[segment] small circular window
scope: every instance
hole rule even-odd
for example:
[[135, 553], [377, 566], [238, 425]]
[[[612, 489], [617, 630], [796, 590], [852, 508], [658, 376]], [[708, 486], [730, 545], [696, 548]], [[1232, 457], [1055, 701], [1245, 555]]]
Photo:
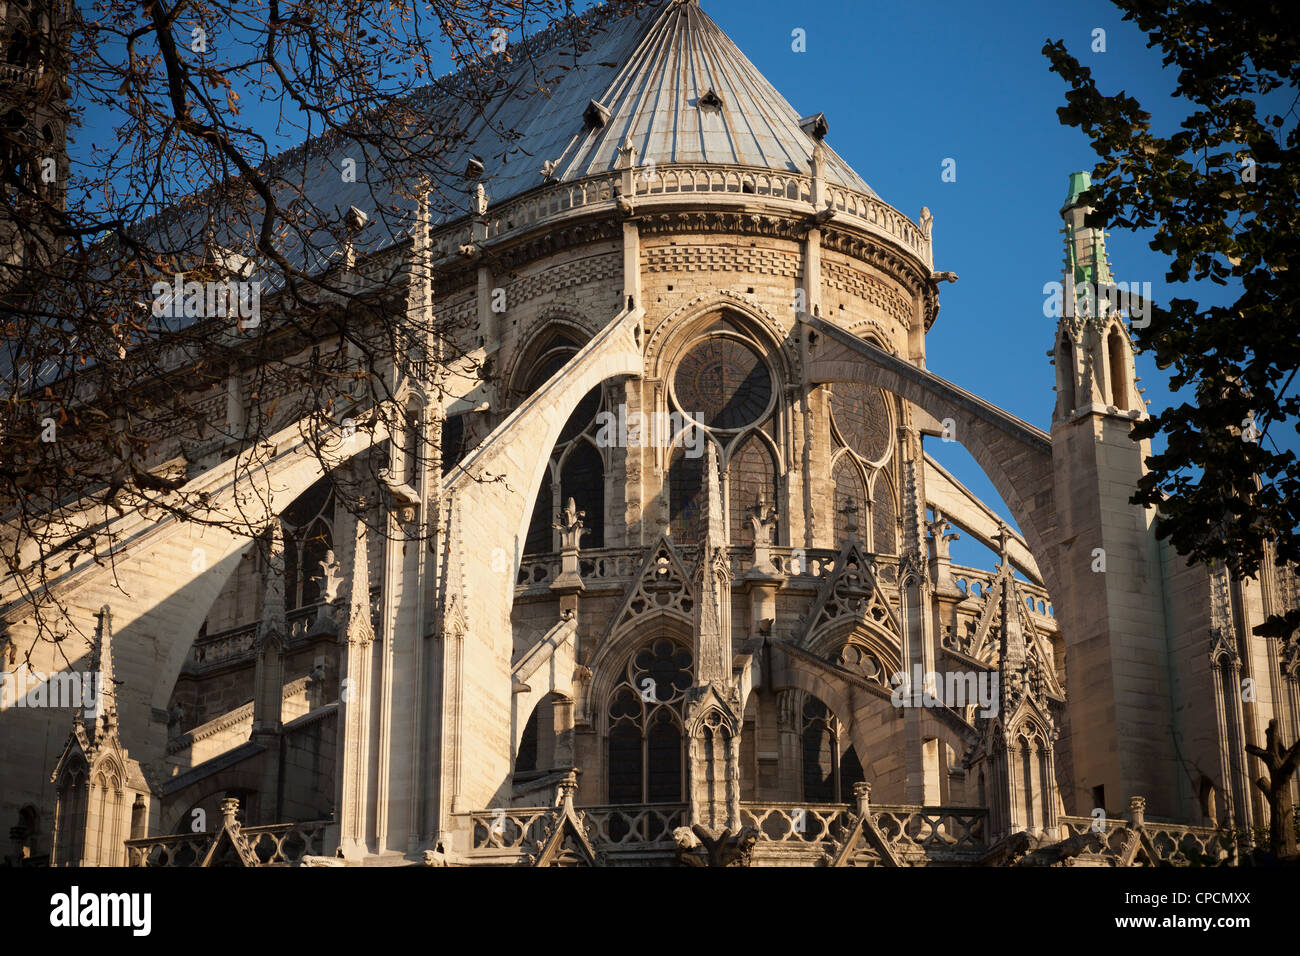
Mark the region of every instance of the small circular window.
[[673, 391], [680, 410], [709, 428], [731, 430], [742, 428], [756, 422], [768, 411], [773, 395], [773, 382], [768, 368], [756, 352], [740, 340], [725, 336], [716, 336], [702, 340], [691, 347], [679, 363], [673, 379]]

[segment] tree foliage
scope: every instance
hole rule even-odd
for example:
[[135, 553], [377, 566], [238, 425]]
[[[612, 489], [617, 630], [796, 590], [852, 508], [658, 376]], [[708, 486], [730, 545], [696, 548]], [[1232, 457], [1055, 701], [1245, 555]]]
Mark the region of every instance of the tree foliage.
[[[1152, 310], [1150, 325], [1132, 330], [1139, 348], [1151, 352], [1159, 368], [1172, 368], [1171, 386], [1189, 398], [1135, 425], [1134, 440], [1164, 436], [1166, 450], [1152, 455], [1132, 502], [1160, 507], [1157, 533], [1191, 561], [1222, 561], [1238, 576], [1255, 576], [1265, 562], [1300, 562], [1300, 463], [1273, 439], [1283, 429], [1300, 430], [1300, 321], [1300, 125], [1295, 114], [1300, 92], [1300, 34], [1285, 26], [1294, 11], [1281, 1], [1231, 6], [1192, 0], [1171, 3], [1114, 0], [1126, 19], [1143, 31], [1177, 81], [1172, 96], [1188, 112], [1177, 128], [1161, 135], [1134, 96], [1101, 92], [1091, 74], [1058, 40], [1043, 46], [1052, 68], [1069, 86], [1060, 120], [1086, 133], [1099, 157], [1085, 201], [1094, 208], [1093, 220], [1107, 227], [1153, 231], [1150, 248], [1168, 257], [1168, 282], [1206, 281], [1228, 288], [1236, 298], [1224, 306], [1179, 296]], [[1272, 633], [1286, 634], [1298, 621], [1270, 621]]]

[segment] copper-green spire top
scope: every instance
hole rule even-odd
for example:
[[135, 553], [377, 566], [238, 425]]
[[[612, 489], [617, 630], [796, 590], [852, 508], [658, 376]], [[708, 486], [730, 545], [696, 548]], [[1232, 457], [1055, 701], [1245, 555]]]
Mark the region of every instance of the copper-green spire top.
[[1090, 174], [1085, 171], [1069, 173], [1069, 192], [1065, 205], [1069, 207], [1077, 204], [1081, 194], [1091, 186]]
[[1080, 197], [1091, 185], [1090, 173], [1081, 171], [1069, 174], [1069, 193], [1061, 212], [1065, 221], [1066, 247], [1065, 263], [1067, 276], [1072, 276], [1076, 287], [1085, 283], [1095, 290], [1098, 286], [1112, 284], [1113, 279], [1105, 246], [1105, 232], [1097, 227], [1085, 225], [1085, 218], [1092, 208], [1081, 204]]

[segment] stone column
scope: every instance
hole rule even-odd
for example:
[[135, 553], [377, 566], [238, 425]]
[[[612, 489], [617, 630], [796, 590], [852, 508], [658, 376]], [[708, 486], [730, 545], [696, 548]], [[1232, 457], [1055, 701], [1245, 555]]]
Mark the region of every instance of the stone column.
[[340, 636], [341, 649], [340, 694], [337, 727], [336, 794], [336, 815], [340, 853], [346, 859], [359, 859], [368, 853], [367, 810], [370, 794], [370, 722], [371, 662], [374, 634], [370, 617], [369, 575], [366, 526], [363, 519], [353, 517], [351, 552], [347, 555], [349, 580], [335, 617], [341, 621]]

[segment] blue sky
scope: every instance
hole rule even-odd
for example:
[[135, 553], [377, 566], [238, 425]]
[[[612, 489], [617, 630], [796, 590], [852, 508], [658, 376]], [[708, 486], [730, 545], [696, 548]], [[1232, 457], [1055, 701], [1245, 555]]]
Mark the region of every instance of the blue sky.
[[[959, 282], [941, 286], [941, 313], [927, 340], [929, 369], [1046, 430], [1050, 425], [1055, 374], [1045, 354], [1052, 345], [1055, 322], [1043, 315], [1043, 284], [1061, 279], [1063, 252], [1060, 212], [1070, 171], [1092, 169], [1096, 157], [1082, 133], [1060, 126], [1055, 109], [1064, 103], [1065, 83], [1049, 71], [1041, 49], [1047, 39], [1062, 39], [1107, 92], [1128, 91], [1154, 116], [1156, 128], [1167, 130], [1182, 114], [1168, 95], [1173, 82], [1137, 27], [1122, 22], [1117, 8], [1098, 0], [1053, 4], [1015, 0], [991, 6], [947, 1], [883, 5], [849, 0], [807, 0], [799, 5], [762, 0], [702, 0], [703, 7], [802, 115], [823, 111], [830, 122], [829, 142], [885, 200], [915, 220], [924, 204], [935, 215], [935, 269], [957, 272]], [[1163, 258], [1148, 250], [1144, 236], [1115, 231], [1107, 242], [1116, 279], [1150, 283], [1157, 302], [1170, 298]], [[930, 441], [931, 453], [1009, 521], [1011, 516], [979, 468], [959, 446]], [[1154, 409], [1170, 404], [1167, 376], [1139, 354], [1138, 374]], [[91, 116], [80, 142], [113, 142], [104, 117]], [[1273, 428], [1269, 435], [1284, 447], [1300, 450], [1294, 429]], [[1229, 302], [1229, 293], [1207, 283], [1196, 287], [1195, 295]], [[797, 28], [806, 31], [806, 53], [792, 50], [791, 33]], [[956, 160], [956, 182], [941, 181], [942, 163]], [[1092, 52], [1093, 30], [1105, 30], [1105, 53]], [[977, 560], [964, 540], [954, 555], [960, 560]], [[244, 109], [259, 110], [246, 95]]]
[[[959, 282], [941, 286], [941, 312], [926, 341], [929, 369], [1046, 430], [1054, 403], [1054, 372], [1045, 353], [1052, 347], [1055, 320], [1043, 317], [1043, 284], [1061, 279], [1063, 252], [1060, 215], [1070, 171], [1092, 169], [1097, 158], [1083, 133], [1060, 125], [1055, 109], [1064, 104], [1065, 85], [1040, 53], [1045, 41], [1061, 39], [1106, 92], [1127, 91], [1151, 113], [1156, 132], [1170, 129], [1187, 112], [1169, 96], [1174, 78], [1161, 67], [1160, 52], [1146, 48], [1146, 37], [1109, 3], [1081, 0], [1069, 4], [921, 2], [887, 5], [839, 0], [763, 5], [743, 0], [702, 0], [702, 6], [803, 116], [822, 110], [830, 123], [828, 141], [883, 199], [914, 219], [925, 205], [935, 216], [935, 269], [957, 272]], [[1149, 282], [1159, 303], [1189, 290], [1165, 282], [1166, 260], [1148, 249], [1144, 235], [1114, 230], [1107, 244], [1117, 280]], [[932, 454], [1009, 521], [1010, 513], [974, 461], [957, 445], [926, 442]], [[1136, 370], [1154, 410], [1171, 403], [1167, 375], [1141, 354]], [[1193, 294], [1207, 301], [1232, 301], [1226, 291], [1202, 282]], [[1300, 450], [1295, 431], [1276, 426], [1268, 433], [1283, 447]], [[791, 30], [806, 30], [807, 53], [791, 51]], [[954, 547], [954, 559], [975, 561], [979, 555], [962, 541]], [[941, 182], [942, 162], [956, 159], [957, 182]], [[1105, 29], [1106, 52], [1092, 53], [1093, 29]]]

